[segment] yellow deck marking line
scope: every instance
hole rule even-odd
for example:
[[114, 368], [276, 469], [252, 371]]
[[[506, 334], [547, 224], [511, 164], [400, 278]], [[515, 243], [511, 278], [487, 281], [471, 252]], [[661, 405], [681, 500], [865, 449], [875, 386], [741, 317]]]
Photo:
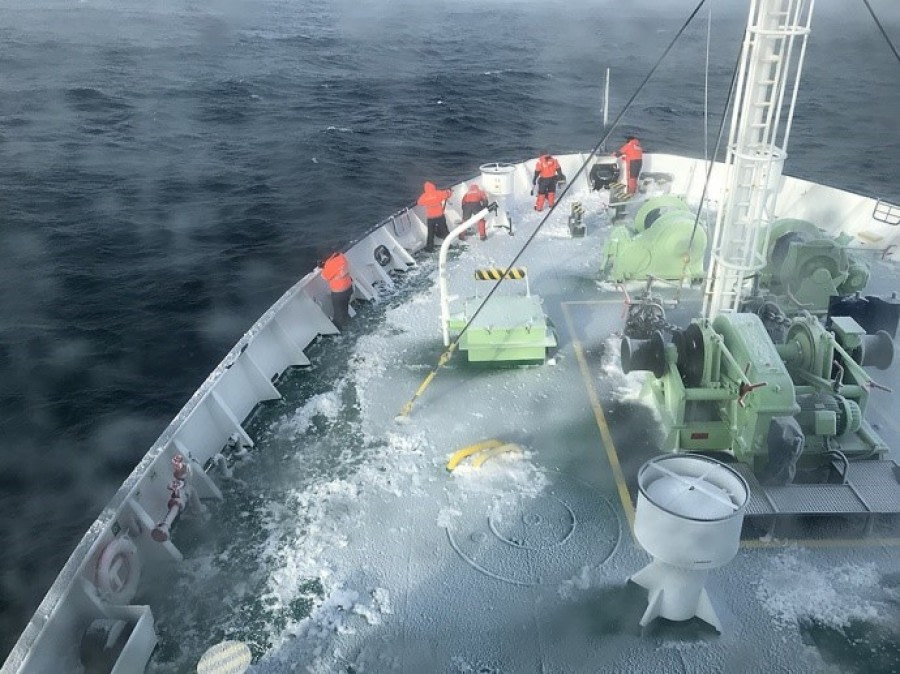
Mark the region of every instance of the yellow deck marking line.
[[591, 373], [581, 344], [576, 335], [568, 307], [568, 301], [561, 304], [580, 370], [594, 414], [595, 421], [600, 433], [613, 474], [619, 495], [632, 536], [634, 535], [634, 509], [629, 492], [608, 425], [596, 391], [591, 380]]
[[489, 439], [465, 447], [453, 453], [450, 458], [445, 468], [451, 472], [456, 468], [461, 461], [467, 457], [486, 449], [490, 449], [499, 448], [507, 443], [497, 439]]
[[488, 450], [478, 455], [472, 462], [473, 467], [479, 468], [489, 459], [503, 453], [512, 452], [521, 453], [521, 447], [514, 443], [508, 443]]
[[[568, 307], [569, 304], [589, 305], [609, 303], [604, 301], [585, 301], [562, 302], [561, 306], [579, 365], [580, 370], [594, 413], [595, 420], [601, 435], [630, 530], [634, 538], [634, 510], [628, 488], [602, 407], [591, 377], [591, 373], [581, 344], [576, 335]], [[873, 537], [855, 539], [802, 539], [786, 538], [767, 540], [754, 539], [742, 540], [741, 547], [754, 549], [792, 546], [827, 548], [856, 547], [900, 547], [900, 537]]]

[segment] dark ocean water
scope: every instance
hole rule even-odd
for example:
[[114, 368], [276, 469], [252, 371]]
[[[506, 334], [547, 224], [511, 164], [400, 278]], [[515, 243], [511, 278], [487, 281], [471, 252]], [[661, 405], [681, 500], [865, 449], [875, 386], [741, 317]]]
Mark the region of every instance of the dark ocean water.
[[[446, 184], [471, 176], [484, 161], [522, 161], [544, 147], [558, 153], [590, 149], [601, 135], [602, 71], [613, 69], [612, 115], [618, 112], [696, 1], [657, 2], [465, 0], [420, 2], [296, 0], [243, 0], [144, 2], [133, 0], [0, 0], [0, 539], [0, 650], [4, 657], [83, 532], [168, 422], [242, 332], [331, 245], [346, 243], [416, 197], [423, 178]], [[900, 70], [861, 3], [820, 1], [791, 142], [787, 173], [898, 202]], [[613, 141], [635, 132], [648, 150], [703, 156], [705, 10], [625, 118]], [[714, 2], [710, 98], [716, 126], [743, 28], [744, 2]], [[895, 41], [900, 43], [900, 12], [890, 0], [871, 0]]]

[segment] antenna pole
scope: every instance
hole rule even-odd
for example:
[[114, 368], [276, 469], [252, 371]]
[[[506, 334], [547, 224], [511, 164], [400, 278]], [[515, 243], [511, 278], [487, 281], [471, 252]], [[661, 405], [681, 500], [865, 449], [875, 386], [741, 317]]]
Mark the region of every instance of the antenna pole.
[[610, 72], [610, 68], [606, 68], [604, 91], [603, 108], [603, 126], [605, 132], [608, 125], [609, 96]]

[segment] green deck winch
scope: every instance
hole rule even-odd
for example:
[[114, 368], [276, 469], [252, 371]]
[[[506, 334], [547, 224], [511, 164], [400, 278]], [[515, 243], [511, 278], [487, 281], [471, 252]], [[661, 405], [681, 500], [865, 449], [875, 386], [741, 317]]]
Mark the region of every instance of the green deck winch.
[[702, 279], [704, 275], [703, 263], [707, 240], [706, 231], [702, 224], [695, 225], [696, 216], [681, 198], [670, 195], [649, 198], [638, 210], [631, 225], [620, 225], [613, 227], [606, 241], [601, 258], [601, 279], [617, 282], [653, 278], [677, 281]]
[[888, 448], [864, 418], [870, 387], [877, 386], [862, 366], [888, 367], [893, 359], [893, 343], [886, 331], [870, 336], [850, 317], [836, 317], [829, 331], [810, 313], [792, 320], [783, 344], [774, 345], [756, 313], [719, 314], [713, 321], [698, 318], [666, 344], [660, 332], [647, 340], [622, 338], [622, 370], [648, 370], [654, 374], [645, 383], [643, 395], [659, 412], [666, 436], [663, 447], [670, 451], [727, 451], [751, 466], [762, 480], [782, 484], [792, 481], [796, 469], [824, 467], [840, 455], [843, 461], [884, 456]]
[[863, 290], [869, 281], [869, 265], [847, 248], [853, 237], [844, 235], [830, 237], [812, 223], [797, 219], [781, 219], [772, 223], [765, 259], [767, 263], [759, 273], [758, 288], [770, 297], [789, 315], [795, 315], [803, 310], [820, 316], [828, 312], [830, 297], [849, 295]]

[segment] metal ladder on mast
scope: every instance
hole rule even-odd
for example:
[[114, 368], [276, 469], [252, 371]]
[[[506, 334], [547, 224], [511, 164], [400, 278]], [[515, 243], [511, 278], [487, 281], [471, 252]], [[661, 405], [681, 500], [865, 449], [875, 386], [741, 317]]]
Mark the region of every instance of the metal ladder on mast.
[[[775, 206], [806, 46], [814, 0], [752, 0], [750, 15], [743, 45], [737, 85], [738, 97], [735, 102], [731, 123], [726, 164], [728, 168], [727, 186], [722, 206], [718, 212], [712, 243], [712, 257], [706, 280], [703, 309], [703, 316], [711, 320], [721, 312], [738, 312], [745, 282], [764, 266], [770, 223], [774, 216]], [[786, 117], [782, 118], [789, 81], [793, 75], [790, 103]]]

